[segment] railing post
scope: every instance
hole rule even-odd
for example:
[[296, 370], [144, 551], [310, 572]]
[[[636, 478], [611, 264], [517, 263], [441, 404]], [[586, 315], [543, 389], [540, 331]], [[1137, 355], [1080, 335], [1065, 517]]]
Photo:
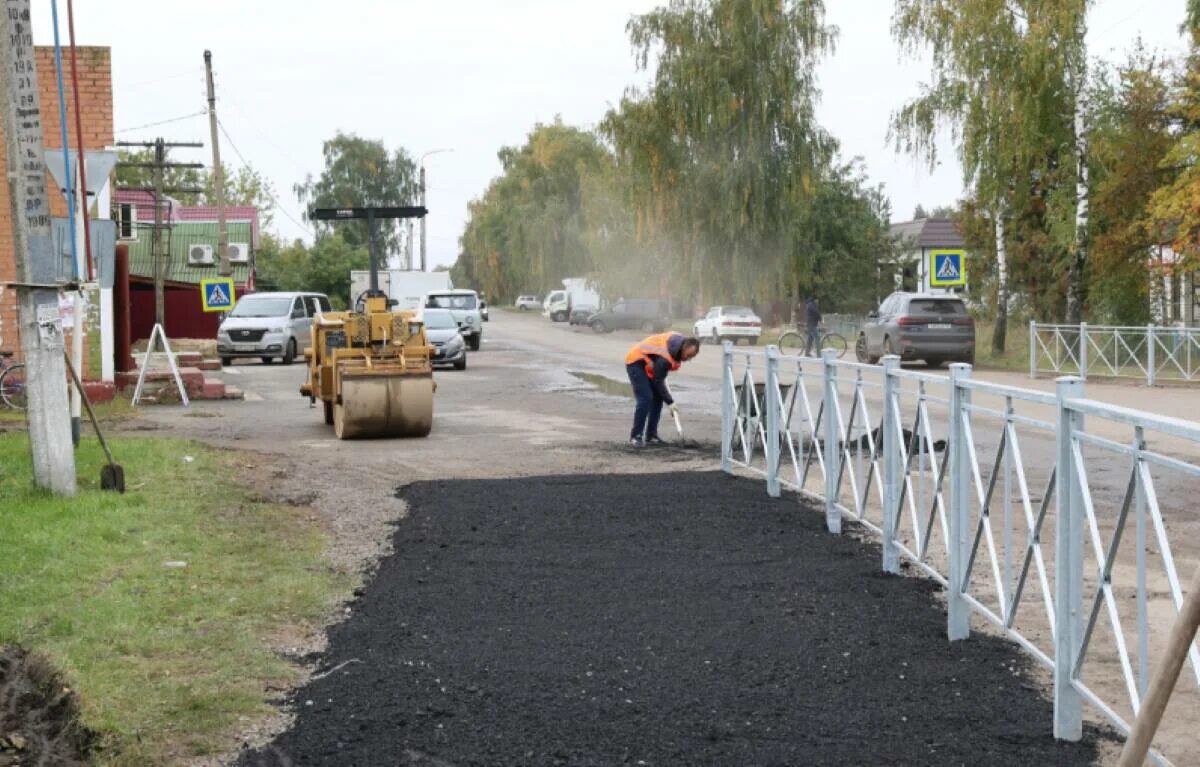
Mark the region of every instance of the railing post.
[[1156, 379], [1156, 356], [1155, 327], [1152, 323], [1147, 326], [1147, 382], [1148, 386], [1154, 386]]
[[900, 556], [896, 541], [896, 536], [900, 514], [899, 508], [902, 473], [900, 443], [902, 439], [896, 428], [899, 412], [900, 379], [892, 373], [899, 371], [900, 359], [897, 355], [888, 355], [882, 358], [883, 374], [883, 426], [881, 432], [883, 468], [883, 523], [882, 568], [887, 573], [900, 574]]
[[1037, 355], [1036, 351], [1037, 343], [1037, 335], [1036, 320], [1030, 320], [1029, 325], [1029, 350], [1030, 378], [1036, 379], [1037, 375]]
[[966, 639], [970, 632], [970, 607], [964, 597], [964, 584], [972, 543], [970, 519], [970, 492], [972, 473], [970, 452], [966, 443], [968, 432], [966, 426], [968, 415], [964, 407], [970, 403], [970, 392], [958, 384], [971, 377], [971, 365], [957, 363], [950, 366], [949, 463], [950, 494], [949, 501], [949, 569], [947, 633], [951, 641]]
[[1084, 522], [1082, 496], [1073, 459], [1074, 434], [1083, 429], [1083, 416], [1065, 406], [1067, 400], [1082, 398], [1084, 394], [1084, 382], [1079, 377], [1065, 376], [1057, 379], [1056, 492], [1054, 591], [1055, 629], [1054, 683], [1054, 736], [1059, 740], [1078, 741], [1082, 736], [1082, 697], [1072, 684], [1072, 676], [1082, 642], [1083, 617], [1082, 612]]
[[1087, 380], [1088, 364], [1088, 326], [1086, 322], [1081, 322], [1079, 328], [1079, 376], [1085, 381]]
[[822, 448], [825, 465], [825, 507], [827, 527], [830, 533], [841, 534], [841, 515], [837, 507], [837, 500], [841, 466], [840, 434], [837, 415], [837, 369], [835, 363], [838, 353], [832, 349], [824, 349], [822, 353], [824, 380], [824, 436]]
[[780, 494], [779, 470], [781, 453], [780, 446], [780, 424], [781, 420], [779, 396], [779, 348], [773, 344], [766, 347], [766, 375], [764, 391], [766, 426], [766, 436], [765, 455], [767, 467], [767, 489], [769, 497], [778, 498]]
[[722, 363], [723, 369], [722, 420], [721, 470], [727, 473], [732, 473], [732, 456], [735, 415], [734, 409], [736, 404], [733, 395], [733, 344], [727, 340], [723, 345], [723, 352]]

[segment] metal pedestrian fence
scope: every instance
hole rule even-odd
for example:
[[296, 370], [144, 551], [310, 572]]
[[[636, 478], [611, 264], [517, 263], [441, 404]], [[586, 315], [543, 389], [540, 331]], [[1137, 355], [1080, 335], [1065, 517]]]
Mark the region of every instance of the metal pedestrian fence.
[[1152, 386], [1160, 382], [1200, 380], [1200, 328], [1180, 326], [1120, 326], [1047, 324], [1031, 321], [1029, 327], [1029, 368], [1031, 378], [1041, 373], [1077, 375], [1086, 380], [1091, 375], [1142, 379]]
[[[832, 534], [850, 519], [881, 537], [881, 569], [896, 574], [907, 566], [946, 586], [948, 639], [966, 639], [980, 619], [1016, 643], [1054, 674], [1054, 735], [1064, 740], [1081, 738], [1085, 702], [1126, 735], [1145, 695], [1155, 658], [1184, 599], [1179, 573], [1196, 569], [1195, 549], [1184, 549], [1186, 560], [1175, 561], [1182, 535], [1169, 532], [1200, 524], [1191, 513], [1200, 482], [1200, 424], [1087, 400], [1081, 377], [1060, 377], [1054, 394], [979, 381], [969, 365], [952, 364], [948, 376], [901, 369], [899, 357], [885, 357], [880, 366], [844, 361], [827, 349], [819, 359], [782, 355], [777, 348], [737, 351], [727, 342], [723, 351], [721, 468], [763, 477], [771, 497], [790, 490], [818, 505]], [[1192, 645], [1186, 691], [1194, 721], [1166, 722], [1162, 734], [1200, 727], [1200, 653]]]

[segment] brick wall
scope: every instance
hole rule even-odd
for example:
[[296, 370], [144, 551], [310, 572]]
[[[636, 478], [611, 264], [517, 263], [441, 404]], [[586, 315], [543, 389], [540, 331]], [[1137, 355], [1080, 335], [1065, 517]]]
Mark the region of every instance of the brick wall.
[[[84, 150], [102, 149], [112, 145], [114, 140], [111, 62], [111, 50], [107, 47], [77, 47], [76, 58], [79, 67], [79, 87]], [[45, 149], [62, 148], [54, 52], [53, 47], [37, 46], [35, 51], [44, 144]], [[0, 283], [15, 279], [16, 267], [12, 236], [9, 192], [7, 183], [0, 183]], [[0, 349], [16, 351], [20, 357], [15, 293], [7, 289], [0, 298]], [[64, 48], [63, 61], [69, 145], [74, 148], [77, 144], [77, 139], [71, 78], [72, 72], [69, 51]], [[47, 185], [52, 215], [66, 217], [68, 205], [48, 172]], [[0, 167], [4, 167], [4, 145], [0, 141]]]

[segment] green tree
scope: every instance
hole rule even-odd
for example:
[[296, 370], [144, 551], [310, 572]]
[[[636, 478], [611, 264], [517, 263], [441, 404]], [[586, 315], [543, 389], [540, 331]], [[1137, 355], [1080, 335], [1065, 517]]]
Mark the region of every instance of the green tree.
[[[274, 209], [275, 189], [273, 183], [252, 166], [244, 166], [231, 172], [228, 167], [224, 167], [223, 182], [225, 204], [229, 206], [240, 205], [254, 206], [258, 211], [260, 228], [269, 229], [274, 223]], [[200, 204], [216, 205], [215, 175], [205, 170], [202, 185], [205, 191], [200, 198]]]
[[307, 251], [303, 268], [303, 288], [327, 294], [335, 308], [346, 308], [350, 302], [351, 271], [368, 269], [369, 255], [366, 247], [357, 247], [348, 242], [341, 231], [336, 231], [331, 234], [319, 237], [315, 244]]
[[[316, 180], [309, 174], [303, 183], [292, 186], [299, 203], [309, 207], [331, 208], [414, 205], [417, 197], [416, 169], [410, 155], [402, 148], [390, 154], [382, 142], [340, 132], [323, 144], [324, 169]], [[312, 222], [319, 233], [337, 227], [346, 243], [353, 248], [367, 247], [367, 223], [360, 220], [336, 223], [320, 221]], [[377, 221], [377, 256], [382, 264], [388, 254], [399, 252], [400, 230], [396, 220]]]
[[[152, 168], [143, 166], [155, 162], [155, 153], [152, 148], [136, 150], [128, 150], [122, 149], [118, 151], [118, 165], [115, 171], [116, 187], [121, 188], [151, 188], [154, 184], [154, 172]], [[163, 177], [163, 186], [164, 190], [179, 189], [204, 189], [208, 184], [208, 171], [202, 168], [176, 168], [164, 168]], [[167, 191], [163, 193], [186, 205], [200, 205], [204, 197], [204, 192], [177, 192]], [[168, 149], [166, 162], [172, 162]]]

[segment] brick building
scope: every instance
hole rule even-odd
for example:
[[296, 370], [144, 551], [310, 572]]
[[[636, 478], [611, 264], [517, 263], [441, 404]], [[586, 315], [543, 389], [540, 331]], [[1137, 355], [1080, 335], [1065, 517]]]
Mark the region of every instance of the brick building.
[[[84, 148], [89, 151], [109, 147], [114, 143], [111, 49], [107, 47], [76, 47], [76, 58], [79, 68], [79, 86]], [[62, 150], [61, 129], [54, 49], [48, 46], [36, 46], [35, 52], [44, 148]], [[16, 257], [13, 244], [8, 183], [0, 183], [0, 283], [14, 280], [16, 276]], [[14, 351], [20, 356], [20, 345], [16, 297], [13, 291], [6, 289], [0, 297], [0, 348]], [[75, 125], [71, 62], [68, 52], [64, 50], [62, 60], [68, 122], [69, 146], [74, 149], [78, 140]], [[47, 186], [52, 216], [67, 217], [67, 204], [52, 176], [47, 171]], [[91, 217], [108, 218], [106, 205], [98, 211], [96, 200], [92, 200]], [[4, 158], [4, 145], [0, 142], [0, 158]], [[89, 186], [94, 186], [93, 180], [89, 179]]]

